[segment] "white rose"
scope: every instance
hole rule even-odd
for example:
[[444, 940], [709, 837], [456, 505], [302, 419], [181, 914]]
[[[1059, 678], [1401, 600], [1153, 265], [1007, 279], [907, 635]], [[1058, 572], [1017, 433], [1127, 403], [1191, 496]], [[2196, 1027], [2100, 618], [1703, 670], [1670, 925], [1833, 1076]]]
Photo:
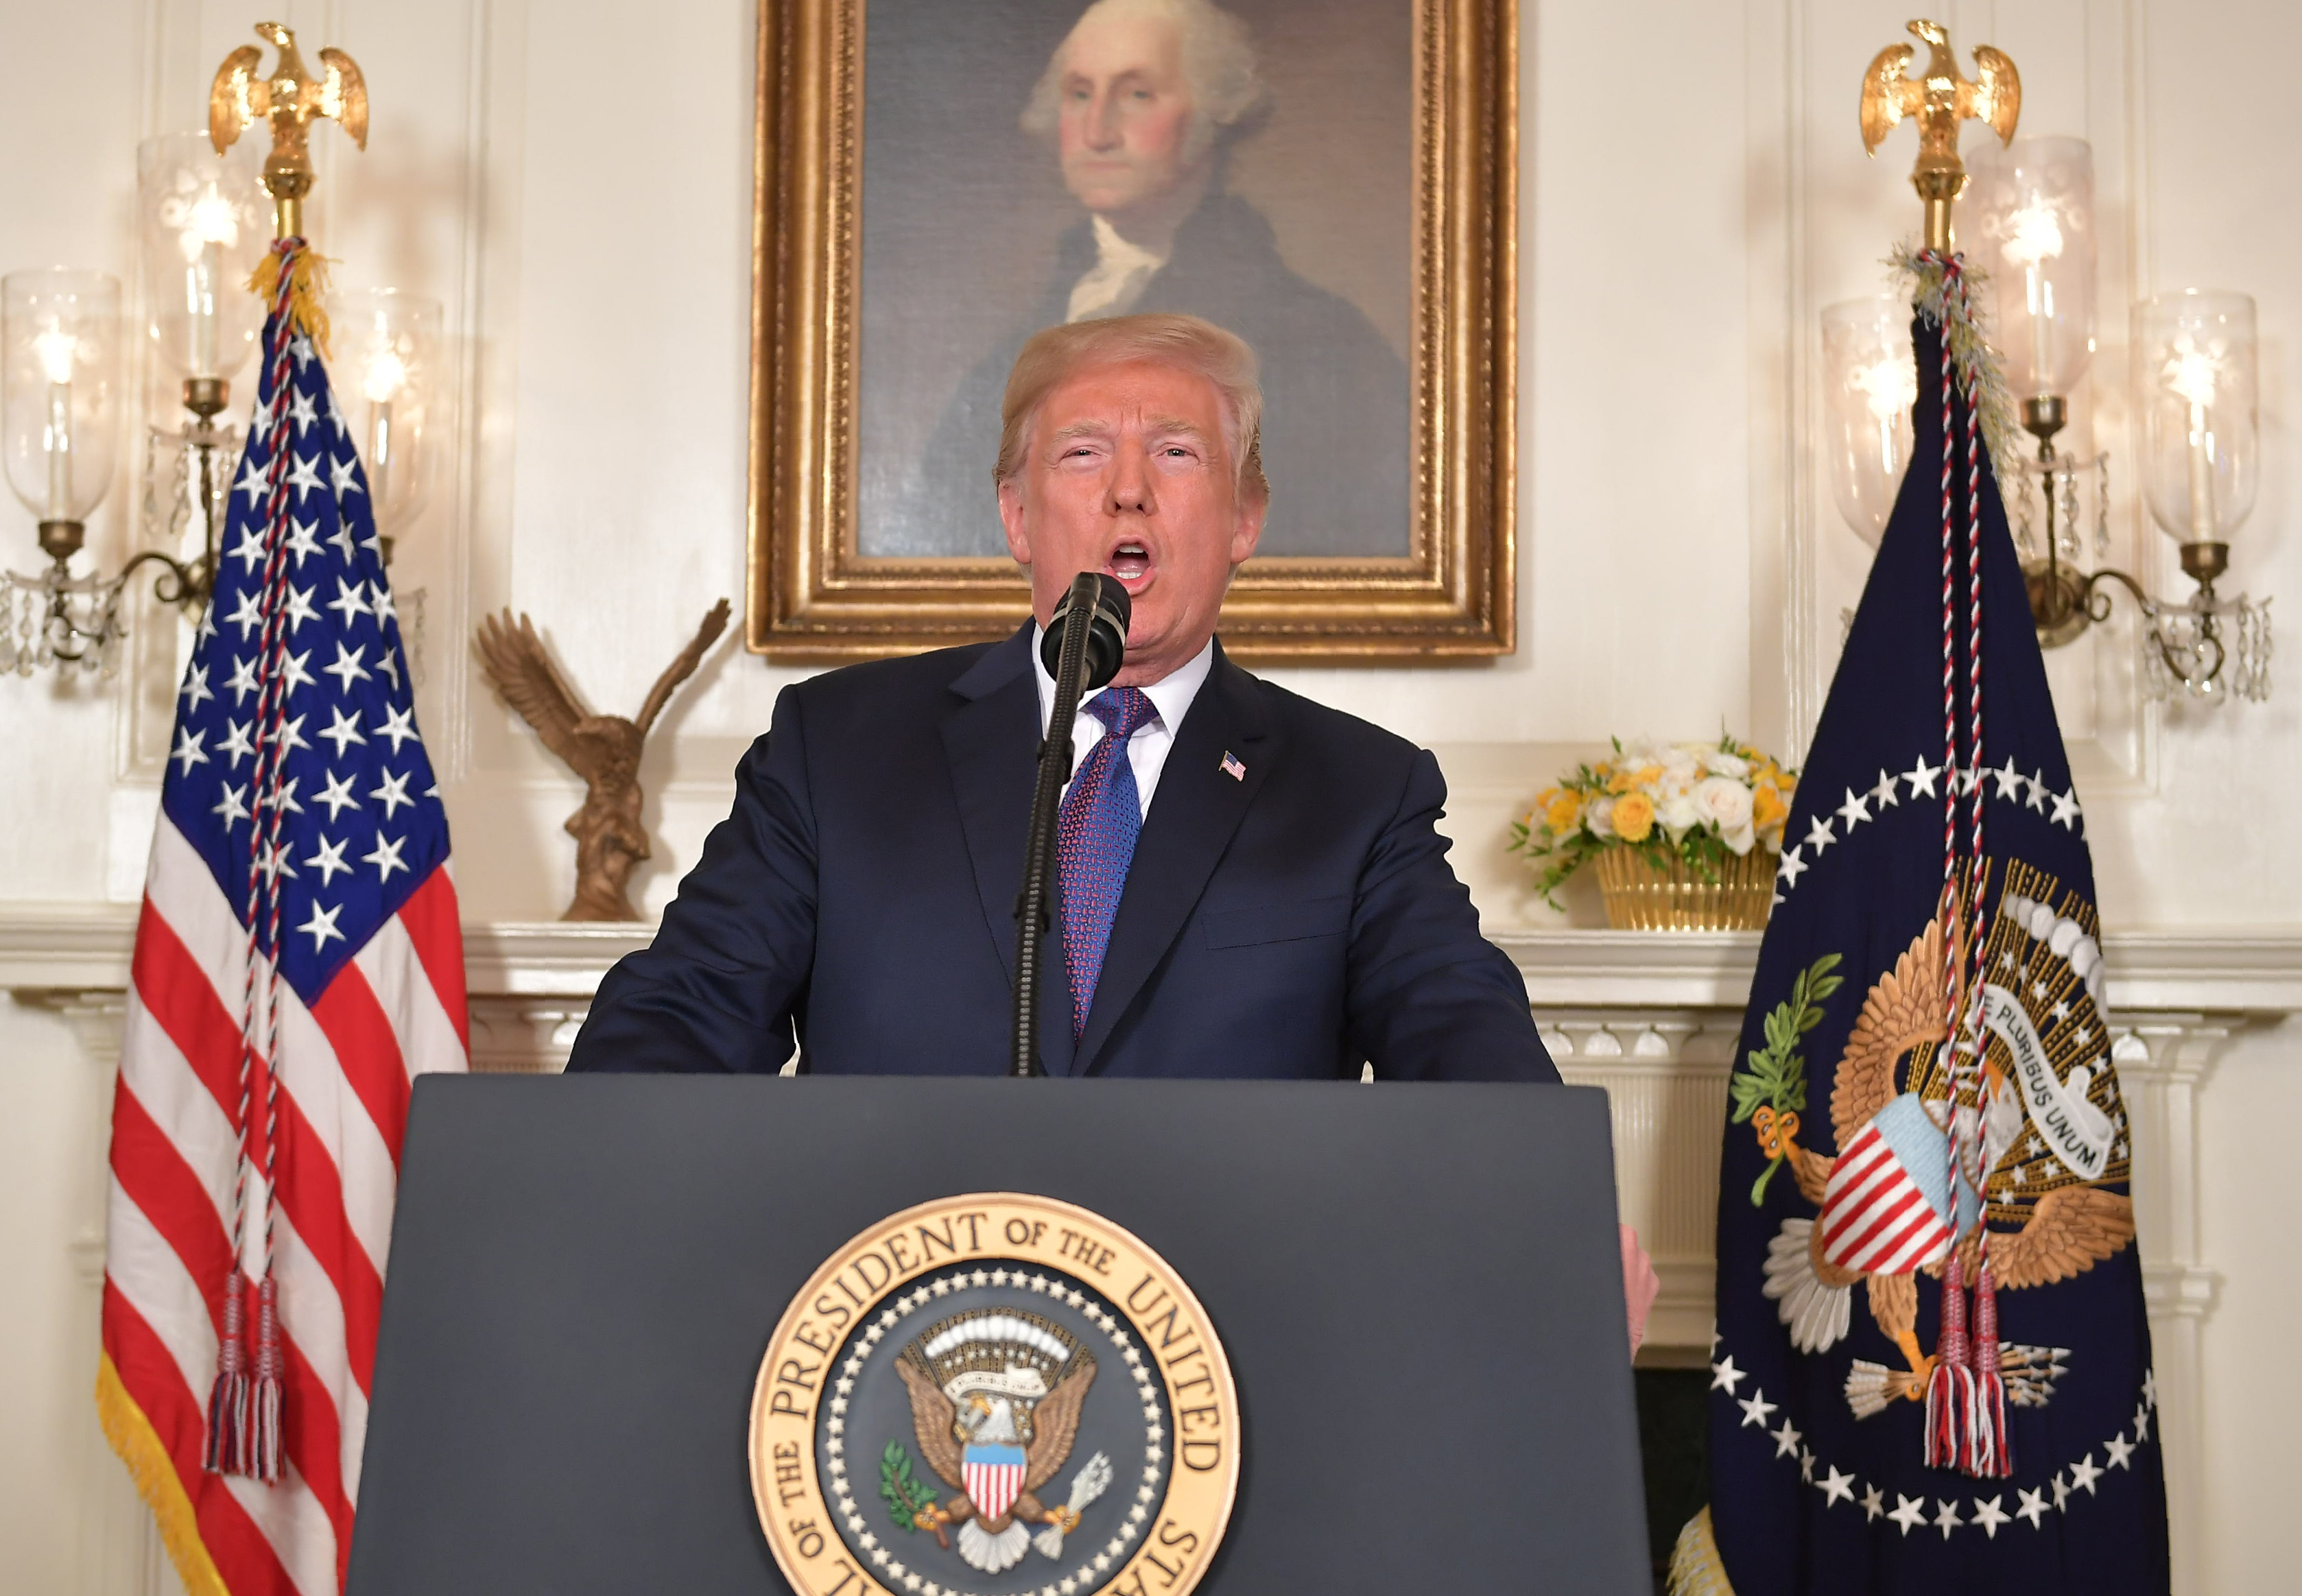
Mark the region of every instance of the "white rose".
[[1702, 822], [1704, 813], [1693, 793], [1678, 791], [1658, 804], [1656, 813], [1658, 821], [1676, 841]]
[[1745, 856], [1752, 850], [1756, 840], [1754, 828], [1748, 825], [1738, 828], [1723, 832], [1722, 839], [1736, 856]]
[[1662, 777], [1665, 782], [1678, 787], [1689, 786], [1701, 777], [1701, 765], [1693, 756], [1682, 748], [1675, 748], [1668, 752], [1662, 761]]
[[1611, 811], [1616, 800], [1609, 796], [1602, 796], [1593, 800], [1585, 809], [1582, 823], [1593, 836], [1602, 839], [1611, 837], [1615, 835], [1611, 823]]
[[1701, 758], [1702, 766], [1715, 776], [1744, 778], [1749, 775], [1749, 763], [1741, 757], [1717, 748], [1707, 748], [1702, 751]]
[[1693, 796], [1704, 819], [1715, 824], [1722, 836], [1751, 827], [1753, 811], [1753, 792], [1740, 780], [1723, 775], [1704, 779], [1693, 788]]

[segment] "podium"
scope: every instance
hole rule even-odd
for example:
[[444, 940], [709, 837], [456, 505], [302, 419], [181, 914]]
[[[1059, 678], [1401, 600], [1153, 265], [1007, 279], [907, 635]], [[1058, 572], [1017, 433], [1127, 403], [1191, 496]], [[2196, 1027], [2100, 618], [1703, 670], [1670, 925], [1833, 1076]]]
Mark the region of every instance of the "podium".
[[[414, 1090], [348, 1581], [350, 1596], [678, 1592], [683, 1596], [779, 1596], [790, 1587], [763, 1533], [752, 1417], [771, 1405], [770, 1338], [805, 1331], [801, 1292], [850, 1244], [914, 1206], [983, 1192], [1072, 1205], [1122, 1228], [1189, 1282], [1237, 1392], [1227, 1521], [1181, 1580], [1162, 1585], [1165, 1560], [1138, 1559], [1127, 1590], [1268, 1596], [1451, 1591], [1634, 1593], [1650, 1589], [1605, 1099], [1597, 1089], [1516, 1085], [864, 1078], [428, 1077]], [[933, 1424], [872, 1421], [854, 1410], [854, 1499], [794, 1533], [856, 1566], [844, 1592], [1001, 1596], [1064, 1589], [1042, 1550], [996, 1573], [960, 1560], [975, 1522], [887, 1523], [895, 1451], [935, 1496]], [[1131, 1474], [1076, 1513], [1074, 1561], [1108, 1532], [1122, 1568], [1164, 1530], [1155, 1511], [1123, 1547]], [[1161, 1356], [1139, 1317], [1095, 1373], [1112, 1402], [1152, 1389], [1130, 1346]], [[1194, 1420], [1149, 1399], [1155, 1463], [1182, 1481]], [[908, 1323], [860, 1346], [846, 1369], [909, 1344], [916, 1375], [940, 1341]], [[829, 1405], [834, 1371], [800, 1364], [779, 1406]], [[920, 1275], [916, 1324], [945, 1310]], [[1106, 1578], [1079, 1564], [1069, 1590], [1089, 1593]], [[1090, 1411], [1076, 1449], [1098, 1444]], [[964, 1290], [968, 1259], [944, 1270]]]

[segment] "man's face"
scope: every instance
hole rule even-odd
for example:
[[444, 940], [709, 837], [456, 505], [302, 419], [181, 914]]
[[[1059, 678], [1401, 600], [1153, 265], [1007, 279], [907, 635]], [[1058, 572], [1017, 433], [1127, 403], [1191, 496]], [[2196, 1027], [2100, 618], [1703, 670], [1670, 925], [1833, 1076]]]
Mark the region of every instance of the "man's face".
[[1122, 214], [1171, 192], [1189, 173], [1191, 164], [1185, 157], [1193, 110], [1181, 66], [1180, 29], [1171, 19], [1122, 13], [1090, 18], [1072, 34], [1065, 46], [1058, 145], [1065, 180], [1073, 195], [1090, 210], [1105, 214]]
[[1255, 551], [1265, 507], [1239, 495], [1219, 391], [1208, 379], [1166, 365], [1138, 363], [1091, 367], [1054, 388], [1039, 407], [1022, 466], [1000, 490], [1000, 508], [1012, 554], [1030, 574], [1035, 614], [1044, 626], [1080, 571], [1106, 571], [1128, 589], [1132, 609], [1122, 685], [1155, 682], [1191, 659], [1211, 636], [1232, 571]]

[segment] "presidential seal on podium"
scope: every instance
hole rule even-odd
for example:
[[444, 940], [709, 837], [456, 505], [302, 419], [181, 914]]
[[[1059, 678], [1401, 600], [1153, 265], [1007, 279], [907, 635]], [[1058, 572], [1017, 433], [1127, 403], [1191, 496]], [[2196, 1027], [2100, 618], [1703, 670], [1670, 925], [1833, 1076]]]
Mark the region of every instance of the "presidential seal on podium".
[[750, 1432], [750, 1470], [763, 1532], [785, 1575], [802, 1596], [1183, 1596], [1202, 1578], [1228, 1523], [1239, 1473], [1239, 1409], [1228, 1364], [1203, 1307], [1167, 1263], [1128, 1231], [1086, 1210], [1044, 1197], [980, 1193], [939, 1200], [892, 1215], [840, 1248], [804, 1285], [777, 1323], [756, 1379]]

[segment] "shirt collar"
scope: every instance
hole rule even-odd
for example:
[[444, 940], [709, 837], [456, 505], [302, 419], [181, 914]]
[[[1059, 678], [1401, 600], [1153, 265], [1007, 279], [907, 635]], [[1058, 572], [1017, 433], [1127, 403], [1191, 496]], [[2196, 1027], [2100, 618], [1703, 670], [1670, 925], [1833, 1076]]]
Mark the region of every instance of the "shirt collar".
[[[1212, 670], [1214, 643], [1212, 636], [1196, 656], [1159, 681], [1141, 686], [1170, 736], [1178, 735], [1184, 718]], [[1038, 685], [1043, 734], [1052, 720], [1055, 684], [1040, 653], [1046, 631], [1035, 620], [1030, 653]], [[1103, 690], [1082, 695], [1081, 709]]]

